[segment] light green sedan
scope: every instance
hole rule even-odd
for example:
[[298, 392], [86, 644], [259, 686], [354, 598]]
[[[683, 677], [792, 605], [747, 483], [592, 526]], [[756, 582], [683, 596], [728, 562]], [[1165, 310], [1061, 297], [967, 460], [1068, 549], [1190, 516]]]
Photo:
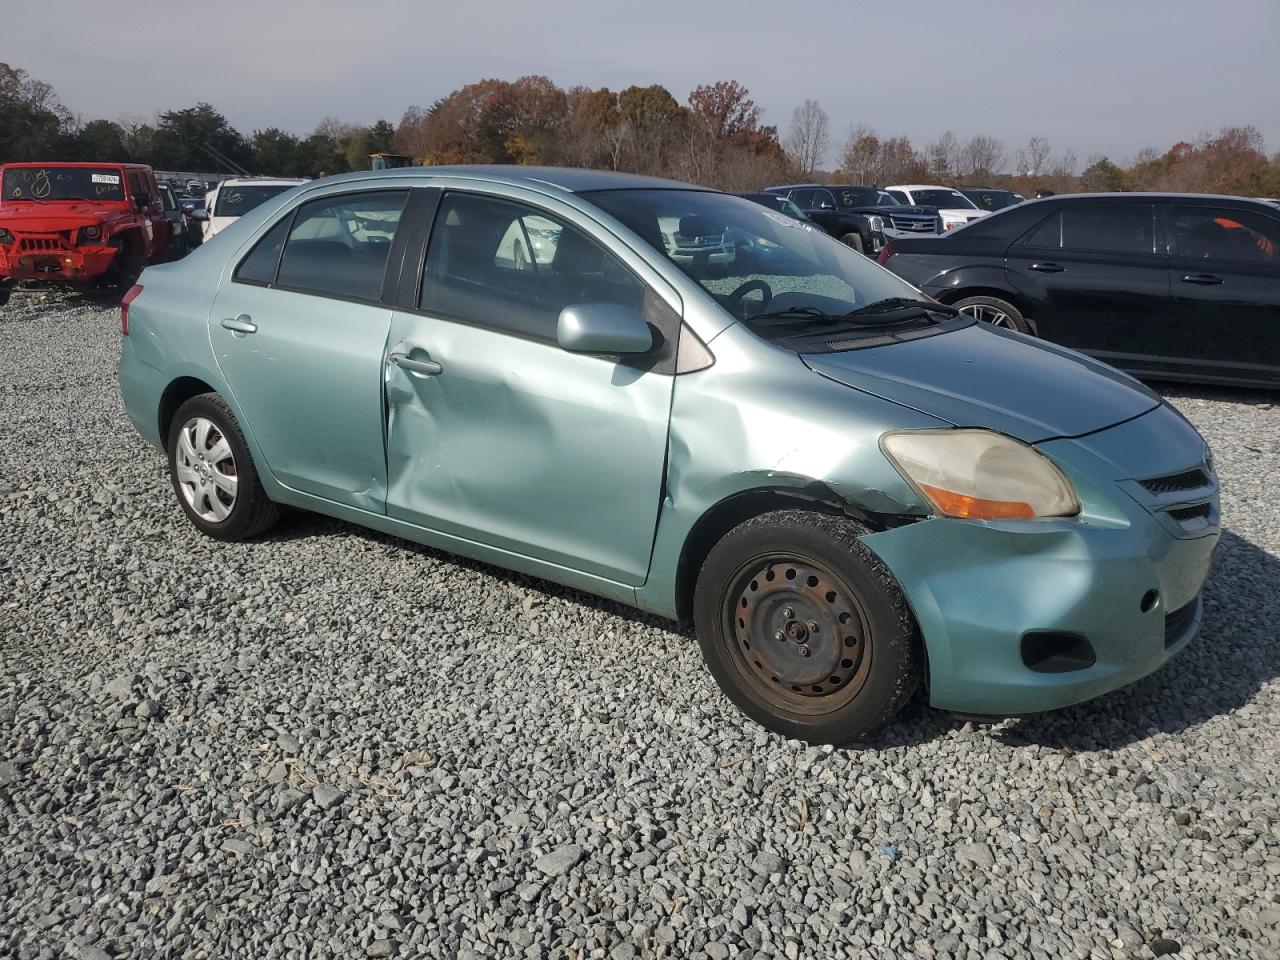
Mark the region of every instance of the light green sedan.
[[259, 206], [182, 262], [148, 269], [122, 305], [121, 388], [127, 413], [142, 436], [167, 452], [178, 505], [202, 532], [228, 540], [252, 538], [275, 522], [279, 504], [311, 510], [694, 623], [705, 659], [722, 690], [751, 717], [779, 733], [816, 742], [846, 742], [890, 718], [923, 686], [935, 707], [977, 714], [1027, 713], [1079, 702], [1148, 674], [1189, 641], [1201, 622], [1200, 594], [1219, 532], [1218, 487], [1208, 450], [1194, 429], [1156, 395], [1124, 375], [1072, 352], [981, 324], [934, 301], [810, 225], [737, 197], [668, 181], [593, 171], [514, 167], [449, 167], [358, 174], [308, 183]]

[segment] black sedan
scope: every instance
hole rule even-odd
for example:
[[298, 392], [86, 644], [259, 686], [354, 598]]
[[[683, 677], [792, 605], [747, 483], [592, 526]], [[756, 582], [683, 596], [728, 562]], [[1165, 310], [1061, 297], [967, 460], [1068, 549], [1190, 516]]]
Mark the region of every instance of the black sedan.
[[1012, 206], [941, 237], [891, 241], [878, 261], [928, 294], [982, 320], [1080, 350], [1144, 378], [1185, 380], [1251, 386], [1280, 387], [1280, 210], [1266, 203], [1235, 197], [1124, 193], [1056, 196]]

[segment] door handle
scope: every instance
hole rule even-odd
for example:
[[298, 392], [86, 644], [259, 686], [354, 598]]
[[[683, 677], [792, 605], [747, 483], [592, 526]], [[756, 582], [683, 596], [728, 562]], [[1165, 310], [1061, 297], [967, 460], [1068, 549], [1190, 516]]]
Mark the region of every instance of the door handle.
[[221, 321], [221, 326], [235, 333], [242, 334], [248, 334], [255, 333], [258, 328], [256, 324], [252, 322], [251, 317], [247, 314], [241, 314], [235, 318], [223, 318]]
[[434, 361], [413, 359], [404, 354], [398, 353], [390, 353], [387, 358], [388, 362], [404, 369], [409, 373], [420, 376], [432, 376], [441, 374], [443, 370], [442, 365]]
[[1183, 282], [1201, 285], [1219, 285], [1224, 282], [1222, 278], [1214, 275], [1206, 274], [1193, 274], [1189, 275], [1185, 275], [1181, 278]]
[[1041, 262], [1037, 263], [1032, 263], [1029, 267], [1030, 270], [1046, 273], [1059, 273], [1065, 271], [1065, 267], [1059, 264], [1050, 262]]

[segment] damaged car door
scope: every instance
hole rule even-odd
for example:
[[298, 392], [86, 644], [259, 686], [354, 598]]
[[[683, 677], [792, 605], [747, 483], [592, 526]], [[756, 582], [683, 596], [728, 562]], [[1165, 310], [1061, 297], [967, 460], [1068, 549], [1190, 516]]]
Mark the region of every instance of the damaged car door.
[[434, 530], [627, 585], [642, 584], [647, 573], [662, 488], [679, 320], [676, 294], [656, 292], [662, 281], [633, 253], [613, 254], [570, 210], [554, 210], [484, 193], [452, 191], [439, 194], [419, 287], [401, 295], [389, 338], [386, 368], [388, 515]]

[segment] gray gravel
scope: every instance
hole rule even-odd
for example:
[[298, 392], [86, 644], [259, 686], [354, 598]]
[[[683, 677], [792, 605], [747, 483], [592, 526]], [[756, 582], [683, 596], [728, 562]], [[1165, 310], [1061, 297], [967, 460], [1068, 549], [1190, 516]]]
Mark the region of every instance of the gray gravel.
[[196, 534], [175, 505], [161, 456], [136, 437], [122, 413], [114, 376], [117, 336], [115, 310], [73, 296], [0, 308], [0, 955], [24, 958], [225, 957], [926, 958], [1276, 957], [1280, 951], [1280, 641], [1279, 397], [1183, 387], [1169, 395], [1212, 441], [1225, 484], [1225, 534], [1207, 596], [1204, 634], [1159, 674], [1096, 702], [1056, 714], [977, 727], [917, 706], [865, 748], [811, 749], [753, 728], [717, 694], [689, 634], [612, 604], [313, 516], [291, 515], [261, 543], [224, 545]]

